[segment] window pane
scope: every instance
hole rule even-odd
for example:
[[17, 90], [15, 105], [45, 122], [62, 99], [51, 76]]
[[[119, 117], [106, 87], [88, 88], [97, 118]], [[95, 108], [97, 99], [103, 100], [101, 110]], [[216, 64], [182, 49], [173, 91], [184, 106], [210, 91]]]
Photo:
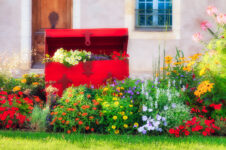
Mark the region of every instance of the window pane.
[[148, 2], [153, 2], [153, 0], [145, 0]]
[[149, 26], [153, 25], [153, 16], [151, 15], [149, 17], [148, 15], [146, 19], [147, 19], [146, 25]]
[[146, 0], [139, 0], [139, 2], [144, 2]]
[[166, 15], [165, 18], [165, 25], [167, 25], [171, 26], [172, 24], [172, 15]]
[[151, 3], [147, 3], [146, 10], [147, 8], [146, 12], [148, 13], [152, 13], [153, 9], [153, 4]]
[[139, 13], [145, 13], [145, 3], [139, 3]]
[[164, 15], [159, 15], [158, 18], [158, 25], [164, 25]]
[[145, 24], [145, 15], [139, 15], [138, 18], [138, 25], [140, 26], [144, 26]]
[[158, 5], [158, 9], [159, 11], [158, 12], [160, 13], [164, 13], [164, 3], [159, 3]]

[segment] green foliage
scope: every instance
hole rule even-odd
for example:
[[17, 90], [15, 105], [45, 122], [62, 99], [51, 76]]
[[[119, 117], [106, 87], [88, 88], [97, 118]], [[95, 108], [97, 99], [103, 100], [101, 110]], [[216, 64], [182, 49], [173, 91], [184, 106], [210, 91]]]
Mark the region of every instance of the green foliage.
[[102, 129], [100, 125], [102, 123], [103, 119], [100, 104], [94, 98], [90, 90], [84, 86], [80, 86], [78, 87], [70, 87], [66, 89], [62, 97], [58, 102], [51, 114], [53, 117], [51, 124], [54, 128], [54, 130], [62, 130], [65, 132], [69, 133], [69, 134], [73, 132], [90, 132], [99, 131]]
[[47, 124], [47, 117], [49, 113], [49, 111], [50, 111], [48, 107], [47, 107], [43, 109], [39, 108], [41, 107], [35, 106], [32, 112], [31, 117], [30, 124], [31, 122], [31, 128], [36, 131], [40, 132], [41, 131], [46, 131], [48, 125]]
[[136, 132], [136, 130], [139, 125], [140, 120], [139, 111], [140, 103], [142, 100], [141, 93], [140, 95], [141, 89], [141, 81], [137, 80], [127, 79], [126, 80], [120, 81], [114, 81], [112, 84], [108, 84], [104, 87], [98, 89], [98, 93], [96, 97], [97, 101], [99, 101], [101, 104], [103, 108], [104, 120], [106, 120], [104, 123], [107, 127], [105, 132], [117, 134], [124, 133], [131, 133]]

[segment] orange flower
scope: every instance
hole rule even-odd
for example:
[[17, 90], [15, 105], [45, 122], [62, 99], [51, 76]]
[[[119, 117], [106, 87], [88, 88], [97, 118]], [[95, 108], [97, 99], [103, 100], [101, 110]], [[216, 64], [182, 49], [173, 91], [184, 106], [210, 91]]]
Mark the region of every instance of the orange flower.
[[55, 113], [56, 112], [51, 112], [50, 115], [54, 115]]
[[76, 132], [76, 127], [72, 127], [72, 131], [75, 132]]
[[77, 103], [72, 104], [75, 106], [76, 106], [79, 104]]
[[87, 98], [90, 98], [92, 96], [89, 94], [88, 93]]
[[75, 121], [78, 121], [79, 119], [80, 118], [76, 118]]
[[99, 103], [97, 102], [95, 102], [94, 105], [99, 105]]
[[67, 133], [70, 134], [71, 132], [71, 130], [68, 130]]
[[39, 83], [37, 82], [33, 82], [32, 85], [39, 85]]
[[79, 121], [78, 124], [81, 125], [84, 123], [81, 121]]
[[92, 100], [93, 103], [98, 102], [96, 100]]
[[64, 124], [65, 122], [65, 120], [60, 121]]
[[84, 94], [84, 92], [80, 92], [80, 94]]
[[64, 108], [64, 106], [60, 106], [60, 108]]
[[91, 132], [94, 132], [94, 128], [91, 128]]
[[99, 125], [99, 121], [97, 120], [96, 119], [96, 124]]
[[95, 110], [98, 108], [94, 107], [91, 109]]
[[61, 114], [64, 116], [67, 114], [64, 112]]
[[55, 115], [59, 114], [57, 113], [59, 112], [55, 112]]
[[62, 117], [61, 117], [59, 118], [58, 119], [58, 120], [62, 120]]
[[76, 109], [70, 108], [68, 108], [67, 111], [74, 111]]
[[68, 94], [68, 96], [70, 99], [73, 95], [72, 94]]
[[91, 120], [95, 118], [92, 116], [90, 116], [89, 119], [91, 119]]
[[83, 113], [82, 116], [87, 116], [89, 114], [87, 113]]
[[89, 106], [88, 104], [86, 107], [87, 109], [91, 107]]
[[87, 126], [86, 125], [85, 130], [89, 130], [89, 128], [91, 127]]
[[86, 109], [86, 106], [84, 105], [80, 108], [85, 109]]
[[68, 103], [69, 101], [69, 99], [66, 99], [65, 102]]
[[66, 121], [66, 125], [67, 125], [71, 122], [68, 121]]
[[53, 106], [53, 109], [57, 108], [56, 107], [56, 106], [57, 105]]
[[101, 111], [99, 116], [103, 116], [103, 113]]

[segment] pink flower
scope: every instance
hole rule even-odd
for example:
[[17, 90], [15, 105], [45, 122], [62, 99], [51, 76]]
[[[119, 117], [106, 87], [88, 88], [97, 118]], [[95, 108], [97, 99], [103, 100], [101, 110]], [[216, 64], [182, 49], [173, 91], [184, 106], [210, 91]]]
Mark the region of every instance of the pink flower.
[[201, 34], [200, 33], [196, 33], [193, 35], [193, 39], [195, 42], [199, 42], [202, 38]]
[[212, 16], [217, 13], [217, 8], [214, 6], [208, 6], [207, 10], [206, 10], [208, 15], [211, 16]]
[[204, 31], [209, 28], [211, 28], [211, 24], [207, 21], [205, 21], [201, 22], [201, 26], [200, 24], [202, 30], [204, 30]]
[[226, 14], [219, 13], [221, 14], [217, 15], [217, 22], [220, 24], [226, 24]]

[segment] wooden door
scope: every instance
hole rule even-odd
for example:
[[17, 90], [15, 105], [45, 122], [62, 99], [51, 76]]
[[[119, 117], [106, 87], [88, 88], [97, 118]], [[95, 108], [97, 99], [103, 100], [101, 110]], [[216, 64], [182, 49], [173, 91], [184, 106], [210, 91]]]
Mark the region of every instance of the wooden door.
[[32, 0], [32, 38], [33, 54], [32, 56], [33, 60], [33, 64], [36, 63], [40, 63], [44, 57], [44, 51], [45, 47], [44, 38], [44, 30], [47, 29], [62, 29], [71, 28], [72, 24], [72, 0]]

